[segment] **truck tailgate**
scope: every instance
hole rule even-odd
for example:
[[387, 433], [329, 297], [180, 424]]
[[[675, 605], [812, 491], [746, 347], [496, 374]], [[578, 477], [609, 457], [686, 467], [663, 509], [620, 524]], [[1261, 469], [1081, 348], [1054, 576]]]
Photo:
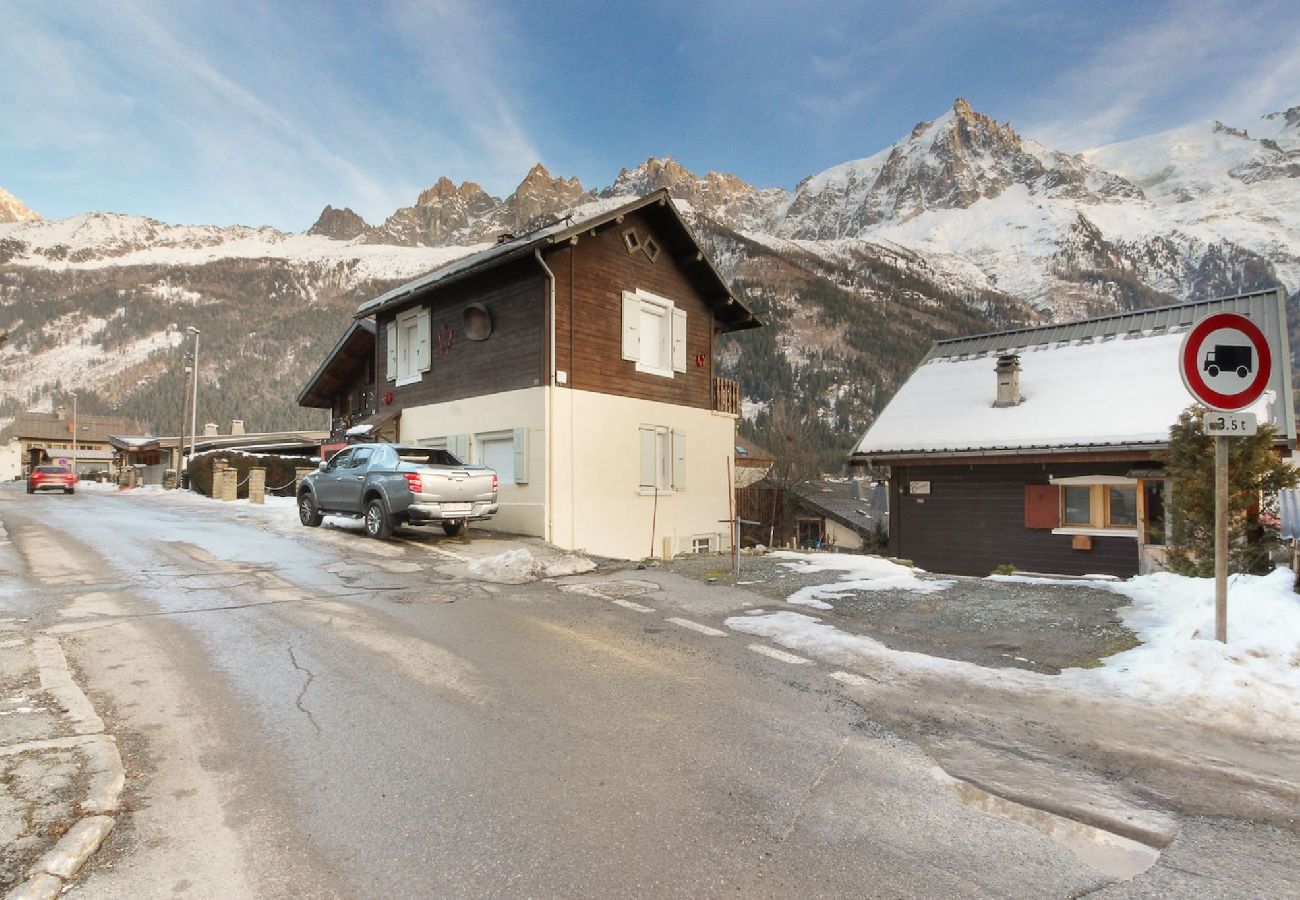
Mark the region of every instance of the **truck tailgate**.
[[472, 471], [451, 467], [422, 467], [417, 470], [421, 480], [422, 490], [415, 497], [416, 502], [469, 503], [476, 501], [489, 501], [494, 499], [493, 482], [495, 476], [492, 471]]

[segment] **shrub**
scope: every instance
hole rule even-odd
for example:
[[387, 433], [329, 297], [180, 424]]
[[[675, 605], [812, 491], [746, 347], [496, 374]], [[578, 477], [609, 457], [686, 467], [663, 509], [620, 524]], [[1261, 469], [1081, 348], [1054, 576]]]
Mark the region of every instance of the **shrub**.
[[248, 495], [247, 479], [251, 468], [265, 467], [268, 493], [280, 496], [290, 496], [294, 493], [295, 469], [313, 466], [317, 463], [313, 458], [256, 454], [235, 450], [219, 450], [200, 454], [192, 458], [186, 470], [188, 474], [190, 489], [206, 496], [212, 496], [213, 461], [226, 460], [230, 468], [239, 472], [238, 496], [245, 499]]

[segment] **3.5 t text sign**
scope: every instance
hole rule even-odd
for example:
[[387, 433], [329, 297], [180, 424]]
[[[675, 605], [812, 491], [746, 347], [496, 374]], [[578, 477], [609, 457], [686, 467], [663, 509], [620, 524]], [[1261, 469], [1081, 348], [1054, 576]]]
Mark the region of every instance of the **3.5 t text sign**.
[[1185, 386], [1197, 400], [1212, 409], [1227, 412], [1243, 409], [1258, 400], [1268, 386], [1272, 369], [1272, 356], [1266, 337], [1256, 324], [1244, 316], [1233, 313], [1219, 313], [1200, 320], [1185, 337], [1180, 352], [1180, 370]]

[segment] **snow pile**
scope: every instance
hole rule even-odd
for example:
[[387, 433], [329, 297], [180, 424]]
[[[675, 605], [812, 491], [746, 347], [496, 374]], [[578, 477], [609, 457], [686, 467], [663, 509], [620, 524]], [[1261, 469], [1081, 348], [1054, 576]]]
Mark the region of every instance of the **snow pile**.
[[1214, 581], [1208, 578], [1192, 578], [1166, 573], [1141, 576], [1108, 587], [1133, 601], [1119, 612], [1124, 622], [1143, 642], [1141, 646], [1105, 659], [1101, 669], [1067, 672], [1073, 681], [1094, 682], [1123, 694], [1177, 705], [1208, 720], [1268, 724], [1300, 734], [1300, 596], [1293, 591], [1294, 573], [1281, 567], [1267, 576], [1236, 575], [1228, 583], [1228, 644], [1214, 641]]
[[948, 580], [923, 580], [916, 576], [924, 570], [904, 566], [879, 557], [866, 555], [801, 553], [790, 551], [777, 551], [771, 554], [773, 558], [789, 561], [780, 563], [800, 575], [832, 571], [840, 573], [839, 582], [802, 588], [786, 599], [788, 603], [826, 610], [834, 608], [826, 600], [836, 600], [858, 591], [906, 590], [921, 593], [934, 593], [950, 587], [955, 582]]
[[527, 548], [520, 548], [469, 562], [468, 575], [487, 581], [508, 584], [520, 584], [544, 578], [580, 574], [597, 568], [595, 563], [579, 554], [571, 553], [550, 562], [537, 560]]

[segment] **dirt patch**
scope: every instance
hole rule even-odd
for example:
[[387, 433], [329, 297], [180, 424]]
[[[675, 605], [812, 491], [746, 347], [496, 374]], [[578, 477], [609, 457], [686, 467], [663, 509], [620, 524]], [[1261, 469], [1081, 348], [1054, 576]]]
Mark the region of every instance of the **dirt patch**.
[[[947, 589], [929, 594], [906, 590], [858, 591], [831, 602], [834, 611], [819, 611], [793, 605], [788, 608], [819, 616], [845, 630], [869, 636], [894, 649], [971, 662], [988, 667], [1017, 667], [1055, 675], [1064, 668], [1096, 666], [1106, 657], [1138, 645], [1137, 636], [1122, 624], [1117, 611], [1128, 603], [1127, 598], [1107, 590], [1067, 581], [1046, 585], [991, 581], [970, 577], [926, 575], [922, 578], [953, 582]], [[732, 577], [729, 556], [687, 556], [663, 564], [663, 568], [708, 583], [733, 585], [782, 603], [801, 587], [835, 583], [837, 572], [799, 573], [772, 556], [741, 556], [740, 576]]]

